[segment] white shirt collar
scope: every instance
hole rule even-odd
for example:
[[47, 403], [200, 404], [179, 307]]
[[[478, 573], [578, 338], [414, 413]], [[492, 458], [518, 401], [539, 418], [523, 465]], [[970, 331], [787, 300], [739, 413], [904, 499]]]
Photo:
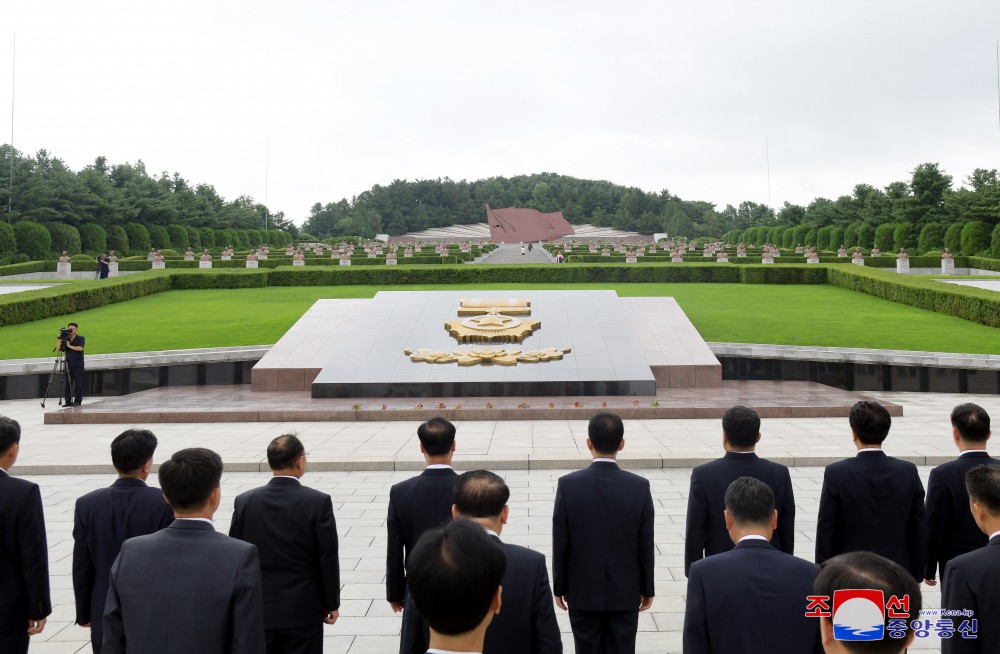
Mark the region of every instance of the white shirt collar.
[[750, 534], [742, 537], [738, 542], [741, 542], [749, 540], [759, 540], [763, 541], [768, 542], [768, 539], [761, 535], [754, 534]]
[[859, 454], [863, 452], [881, 452], [882, 450], [881, 448], [877, 447], [863, 447], [858, 450]]
[[292, 475], [273, 475], [272, 478], [278, 478], [293, 479], [298, 482], [301, 483], [301, 482], [299, 478]]
[[996, 537], [999, 536], [1000, 536], [1000, 531], [998, 531], [991, 534], [990, 539], [991, 540]]
[[[430, 464], [425, 468], [429, 470], [434, 469], [452, 469], [452, 466], [448, 464]], [[430, 651], [432, 650], [427, 650]]]
[[484, 531], [489, 535], [494, 537], [499, 538], [499, 534], [496, 532], [487, 528], [484, 528]]
[[598, 457], [593, 459], [593, 462], [604, 462], [613, 463], [617, 464], [617, 463], [616, 459], [607, 457]]
[[751, 455], [755, 454], [755, 451], [743, 451], [729, 450], [728, 453], [743, 455]]
[[985, 449], [969, 449], [961, 452], [960, 451], [960, 456], [963, 455], [971, 453], [979, 453], [988, 454], [988, 451]]
[[186, 518], [188, 517], [181, 518], [179, 517], [174, 519], [178, 520], [201, 521], [213, 526], [213, 530], [214, 528], [213, 521], [206, 518], [194, 517], [196, 518]]
[[[426, 650], [428, 654], [458, 654], [460, 653], [455, 653], [447, 650], [443, 650], [439, 649], [430, 648]], [[477, 652], [471, 654], [482, 654]]]

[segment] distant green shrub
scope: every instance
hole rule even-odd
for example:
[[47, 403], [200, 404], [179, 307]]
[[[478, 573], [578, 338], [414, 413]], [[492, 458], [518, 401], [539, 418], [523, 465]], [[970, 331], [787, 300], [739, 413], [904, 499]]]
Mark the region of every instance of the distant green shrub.
[[13, 224], [13, 228], [17, 245], [18, 251], [32, 260], [43, 260], [51, 257], [52, 241], [49, 231], [42, 225], [36, 222], [28, 220], [22, 220]]

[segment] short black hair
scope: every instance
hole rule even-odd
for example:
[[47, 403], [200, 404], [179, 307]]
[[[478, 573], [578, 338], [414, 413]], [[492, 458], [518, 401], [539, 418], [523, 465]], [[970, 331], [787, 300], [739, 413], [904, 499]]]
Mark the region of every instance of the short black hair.
[[735, 522], [741, 524], [769, 525], [775, 509], [775, 496], [773, 490], [765, 483], [753, 477], [742, 476], [730, 483], [724, 495], [724, 505]]
[[111, 452], [112, 462], [116, 470], [125, 474], [133, 473], [140, 469], [146, 462], [152, 459], [158, 442], [155, 436], [151, 431], [143, 429], [130, 429], [123, 432], [111, 442]]
[[500, 515], [510, 496], [510, 491], [503, 478], [490, 471], [482, 470], [476, 470], [463, 473], [458, 478], [453, 490], [453, 501], [460, 515], [467, 518], [492, 518]]
[[506, 569], [506, 556], [501, 546], [487, 536], [483, 528], [467, 520], [456, 520], [439, 529], [432, 529], [424, 533], [408, 558], [406, 565], [406, 578], [414, 608], [434, 631], [447, 635], [456, 635], [469, 632], [482, 622], [489, 611]]
[[[864, 551], [857, 551], [839, 555], [823, 562], [814, 583], [814, 594], [830, 597], [831, 603], [835, 590], [854, 589], [882, 590], [886, 602], [894, 595], [898, 597], [909, 596], [909, 616], [919, 616], [922, 605], [920, 587], [911, 574], [900, 565], [875, 553]], [[878, 641], [839, 641], [848, 651], [881, 654], [894, 654], [900, 651], [904, 639], [884, 638]], [[907, 620], [906, 628], [907, 638], [912, 631], [911, 621]]]
[[75, 327], [79, 327], [79, 325], [77, 323], [73, 322], [69, 322], [67, 325], [67, 327], [71, 327], [69, 326]]
[[176, 511], [196, 510], [206, 506], [214, 490], [219, 487], [223, 470], [223, 464], [220, 456], [214, 451], [204, 448], [187, 448], [174, 453], [169, 460], [159, 466], [158, 475], [161, 488], [168, 503]]
[[967, 472], [965, 480], [967, 490], [971, 499], [985, 507], [991, 515], [1000, 517], [1000, 465], [994, 464], [983, 464], [974, 467]]
[[737, 405], [727, 409], [722, 419], [723, 430], [729, 443], [738, 448], [751, 448], [756, 444], [761, 422], [758, 414], [753, 410], [745, 406]]
[[622, 442], [624, 434], [624, 426], [620, 417], [612, 413], [605, 412], [594, 415], [590, 420], [588, 427], [588, 436], [595, 452], [609, 454], [617, 452]]
[[269, 467], [273, 470], [285, 470], [293, 468], [297, 459], [305, 454], [305, 450], [303, 445], [296, 435], [292, 434], [284, 434], [273, 439], [268, 446], [266, 452]]
[[434, 417], [419, 426], [417, 431], [418, 437], [427, 454], [431, 456], [441, 456], [450, 451], [455, 440], [456, 429], [451, 422], [442, 417]]
[[955, 407], [951, 414], [951, 424], [956, 428], [963, 439], [970, 441], [983, 443], [988, 440], [990, 433], [990, 418], [988, 414], [981, 406], [971, 403], [964, 403]]
[[849, 422], [852, 430], [862, 444], [871, 445], [881, 445], [887, 436], [891, 426], [891, 418], [887, 410], [878, 402], [867, 400], [863, 400], [854, 404], [850, 411]]
[[21, 430], [19, 423], [14, 419], [4, 416], [0, 416], [0, 456], [5, 454], [16, 444], [20, 442]]

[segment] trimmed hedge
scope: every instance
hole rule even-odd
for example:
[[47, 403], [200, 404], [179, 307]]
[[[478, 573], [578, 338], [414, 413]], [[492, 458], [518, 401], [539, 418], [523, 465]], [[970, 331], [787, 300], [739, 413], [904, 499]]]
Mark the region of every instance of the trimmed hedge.
[[60, 285], [38, 290], [6, 295], [0, 303], [0, 326], [24, 323], [60, 315], [68, 316], [76, 312], [134, 299], [172, 289], [172, 279], [166, 275], [144, 275], [110, 280], [97, 280]]
[[41, 272], [55, 272], [55, 263], [48, 261], [31, 261], [29, 262], [0, 266], [0, 276], [36, 273]]
[[13, 224], [18, 251], [33, 260], [41, 260], [50, 256], [52, 247], [52, 239], [48, 230], [41, 224], [27, 220], [22, 220]]

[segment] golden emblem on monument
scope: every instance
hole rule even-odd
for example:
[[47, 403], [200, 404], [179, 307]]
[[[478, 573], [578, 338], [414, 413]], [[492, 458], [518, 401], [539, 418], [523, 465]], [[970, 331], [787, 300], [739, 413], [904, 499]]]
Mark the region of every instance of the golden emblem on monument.
[[530, 315], [530, 301], [522, 299], [461, 299], [458, 314], [471, 317], [445, 322], [445, 329], [461, 343], [520, 343], [542, 325], [539, 321], [523, 320], [513, 315]]
[[[520, 343], [541, 327], [540, 321], [525, 320], [514, 316], [526, 316], [531, 314], [530, 301], [525, 299], [461, 299], [458, 311], [459, 316], [469, 316], [463, 319], [448, 321], [444, 325], [449, 334], [462, 343]], [[563, 355], [571, 351], [571, 347], [548, 347], [540, 349], [524, 351], [516, 348], [479, 348], [467, 350], [437, 351], [427, 348], [405, 348], [404, 353], [411, 361], [442, 364], [457, 363], [461, 366], [486, 365], [497, 365], [512, 366], [518, 363], [535, 363], [562, 359]]]

